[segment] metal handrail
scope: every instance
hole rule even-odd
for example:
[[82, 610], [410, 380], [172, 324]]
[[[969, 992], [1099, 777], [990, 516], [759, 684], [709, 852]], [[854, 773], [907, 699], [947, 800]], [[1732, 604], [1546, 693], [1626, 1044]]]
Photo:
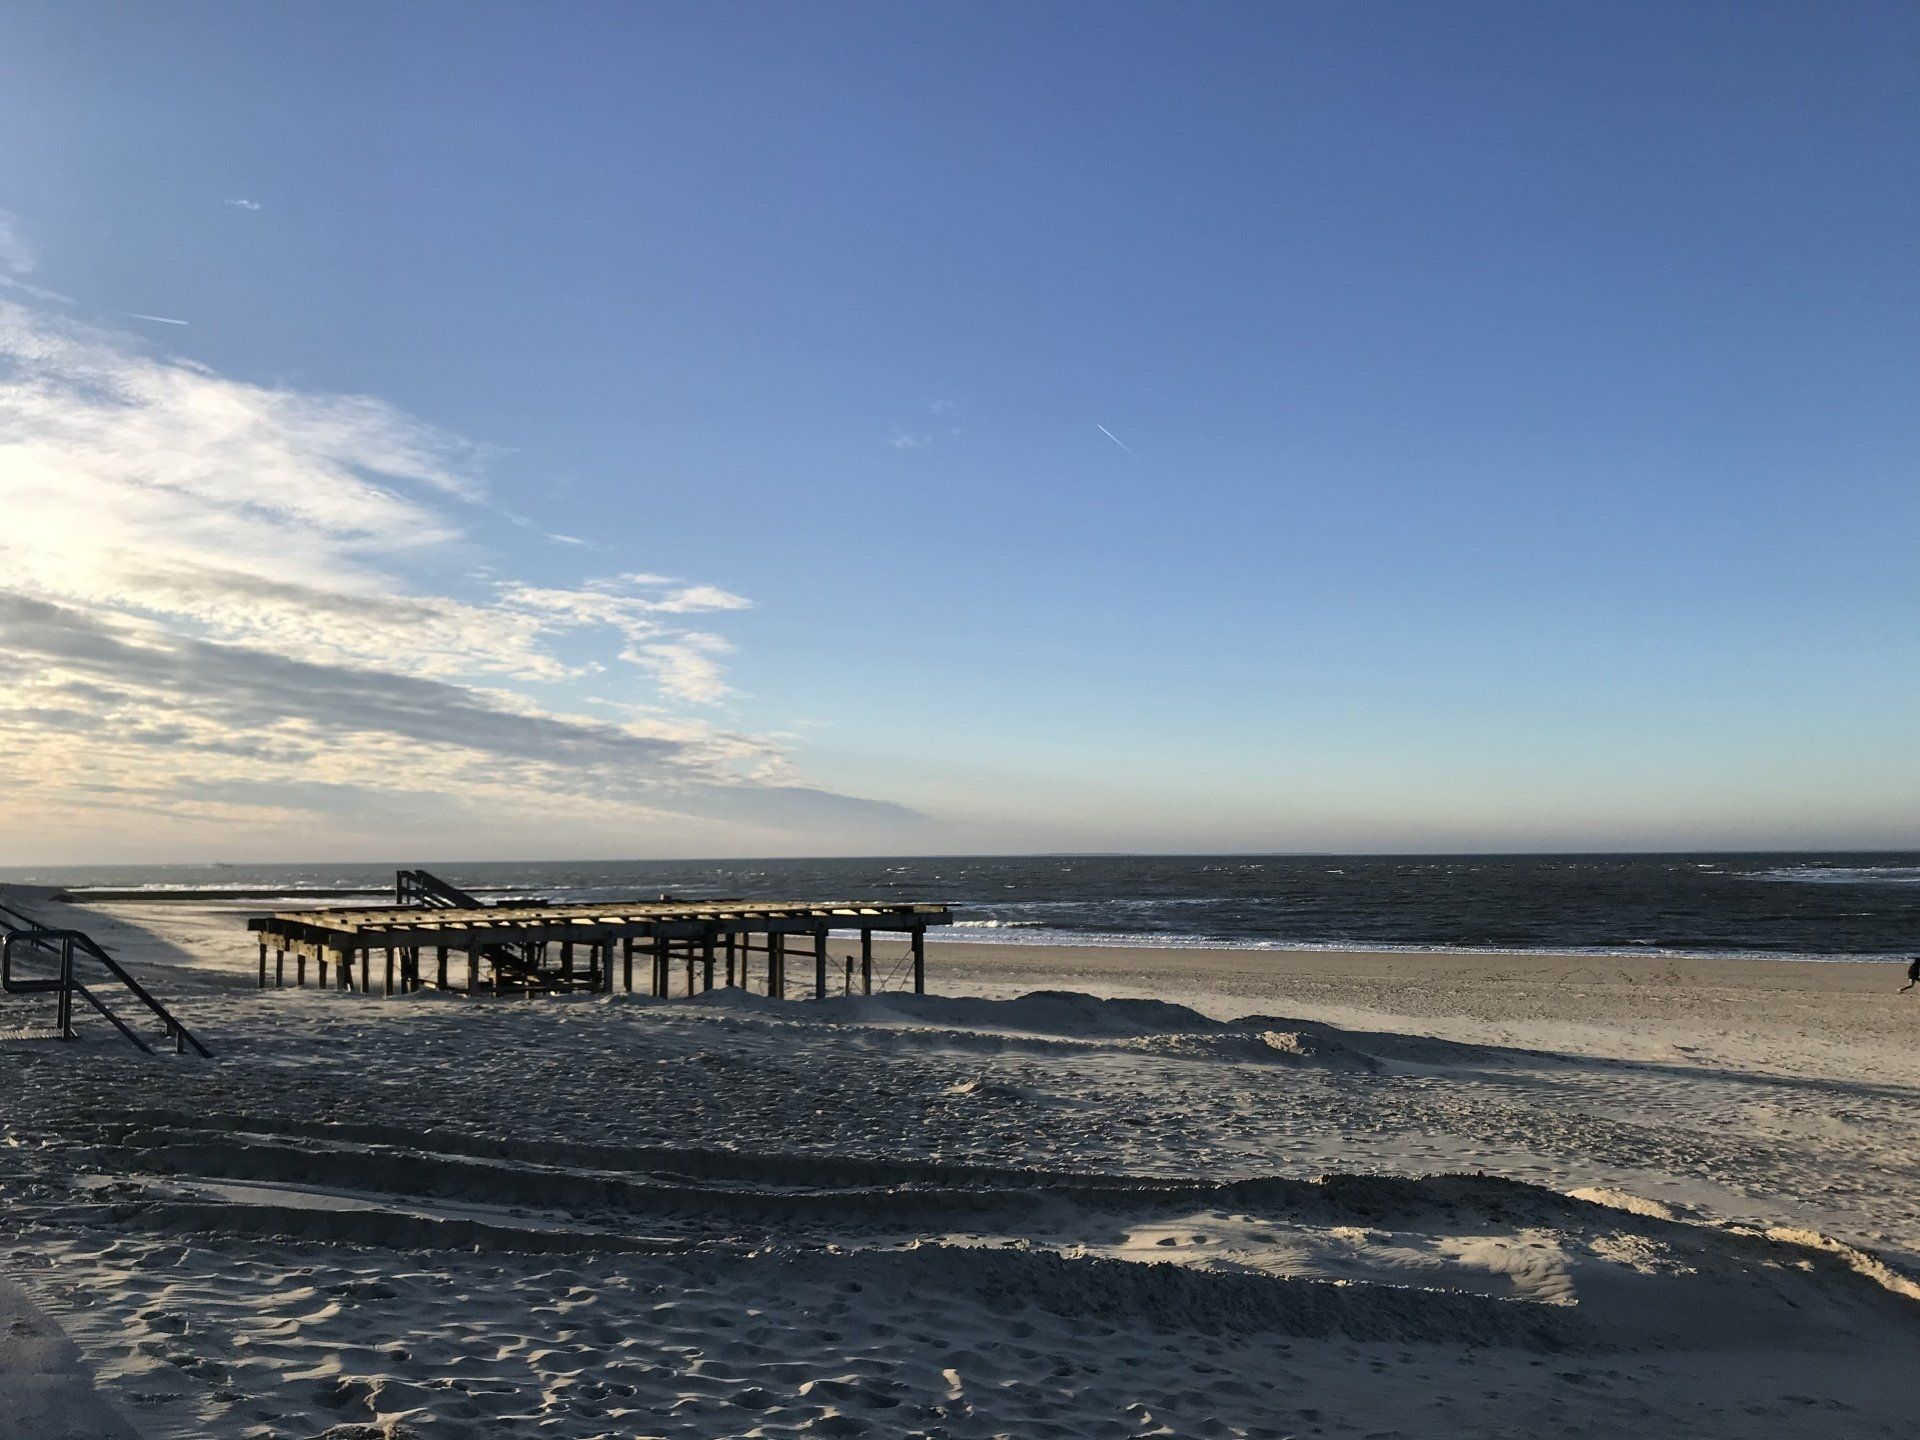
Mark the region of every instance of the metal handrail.
[[[424, 869], [396, 870], [395, 901], [397, 906], [431, 909], [477, 910], [487, 908], [486, 902]], [[523, 982], [528, 968], [537, 968], [539, 946], [533, 943], [494, 942], [483, 946], [479, 953], [490, 958], [498, 971], [503, 965], [519, 973]]]
[[433, 908], [477, 909], [485, 907], [478, 898], [422, 869], [396, 871], [395, 901], [397, 905]]
[[[30, 928], [11, 928], [0, 940], [0, 988], [9, 993], [57, 993], [57, 1028], [62, 1039], [77, 1039], [73, 1026], [73, 998], [77, 994], [144, 1052], [151, 1054], [153, 1048], [74, 974], [76, 957], [97, 961], [161, 1021], [178, 1054], [190, 1047], [203, 1058], [211, 1058], [211, 1052], [107, 952], [83, 931], [46, 928], [10, 907], [0, 906], [0, 912]], [[13, 967], [16, 947], [36, 949], [59, 960], [58, 978], [14, 978]]]

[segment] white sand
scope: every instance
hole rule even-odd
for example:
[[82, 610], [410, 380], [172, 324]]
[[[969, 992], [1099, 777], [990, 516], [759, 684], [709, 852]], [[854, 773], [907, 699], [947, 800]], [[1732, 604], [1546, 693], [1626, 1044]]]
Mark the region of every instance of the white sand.
[[[759, 998], [478, 1001], [252, 989], [253, 950], [232, 913], [129, 905], [83, 922], [142, 968], [219, 1055], [217, 1062], [141, 1057], [94, 1020], [82, 1044], [0, 1043], [10, 1290], [0, 1289], [0, 1435], [489, 1436], [1913, 1436], [1920, 1271], [1920, 1004], [1890, 967], [1528, 957], [1291, 956], [934, 946], [935, 997], [778, 1004]], [[9, 1024], [43, 1002], [9, 998]]]

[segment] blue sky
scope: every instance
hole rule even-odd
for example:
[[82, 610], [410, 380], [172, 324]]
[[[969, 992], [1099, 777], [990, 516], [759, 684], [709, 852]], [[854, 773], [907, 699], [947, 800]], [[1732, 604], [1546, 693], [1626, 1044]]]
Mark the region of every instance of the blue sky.
[[[640, 855], [1052, 849], [1358, 849], [1920, 844], [1920, 505], [1915, 484], [1920, 15], [1905, 5], [23, 5], [0, 13], [0, 304], [10, 305], [0, 450], [0, 660], [36, 683], [0, 712], [0, 779], [24, 814], [0, 861], [226, 856]], [[383, 673], [421, 687], [400, 719], [371, 701]]]

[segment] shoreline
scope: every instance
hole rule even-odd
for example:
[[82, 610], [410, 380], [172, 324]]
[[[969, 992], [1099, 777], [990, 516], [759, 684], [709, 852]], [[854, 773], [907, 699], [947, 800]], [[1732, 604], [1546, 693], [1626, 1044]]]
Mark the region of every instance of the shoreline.
[[[1247, 954], [1251, 955], [1503, 957], [1703, 963], [1719, 962], [1808, 965], [1904, 965], [1920, 953], [1920, 937], [1912, 950], [1866, 952], [1721, 949], [1637, 945], [1557, 946], [1456, 945], [1438, 942], [1351, 942], [1313, 939], [1225, 941], [1210, 936], [1117, 932], [1077, 932], [962, 920], [954, 925], [929, 931], [929, 944], [1040, 950], [1122, 950], [1204, 955]], [[90, 908], [157, 905], [211, 913], [262, 912], [274, 908], [270, 903], [385, 895], [386, 890], [372, 888], [306, 892], [295, 890], [78, 890], [0, 883], [0, 894], [10, 888], [41, 893], [44, 899]], [[519, 887], [477, 887], [473, 894], [507, 893]], [[835, 929], [830, 933], [837, 940], [857, 938], [857, 929]]]
[[1080, 939], [1074, 933], [1055, 930], [1036, 931], [1036, 939], [1001, 938], [1001, 928], [960, 921], [953, 929], [968, 929], [967, 936], [941, 932], [941, 942], [948, 944], [1070, 949], [1135, 949], [1183, 952], [1334, 955], [1545, 956], [1594, 959], [1768, 962], [1800, 964], [1906, 964], [1920, 952], [1920, 939], [1912, 951], [1858, 952], [1810, 952], [1646, 946], [1509, 946], [1406, 942], [1344, 942], [1323, 940], [1226, 942], [1200, 935], [1187, 942], [1179, 937], [1092, 932]]
[[[1675, 964], [1730, 984], [1750, 976], [1772, 975], [1772, 982], [1790, 988], [1789, 978], [1802, 972], [1844, 974], [1863, 991], [1883, 987], [1886, 966], [1909, 957], [1848, 957], [1813, 962], [1795, 956], [1638, 951], [1631, 953], [1561, 949], [1400, 948], [1391, 946], [1352, 947], [1320, 945], [1257, 948], [1227, 945], [1166, 945], [956, 940], [929, 930], [928, 953], [958, 960], [974, 953], [1002, 964], [1035, 955], [1065, 964], [1071, 957], [1096, 966], [1119, 966], [1129, 957], [1151, 957], [1178, 971], [1191, 968], [1261, 970], [1261, 962], [1276, 962], [1283, 973], [1302, 965], [1350, 965], [1363, 972], [1391, 966], [1404, 967], [1410, 959], [1454, 962], [1446, 969], [1470, 968], [1474, 962], [1521, 960], [1576, 967], [1605, 963], [1633, 975], [1671, 972]], [[1835, 982], [1816, 981], [1809, 988], [1829, 990]]]
[[[1112, 938], [1062, 939], [960, 938], [948, 926], [928, 929], [927, 953], [964, 973], [990, 966], [1076, 974], [1084, 972], [1167, 973], [1207, 972], [1275, 977], [1328, 970], [1366, 976], [1387, 971], [1413, 979], [1474, 974], [1485, 964], [1542, 963], [1573, 973], [1602, 966], [1629, 977], [1670, 978], [1683, 965], [1687, 977], [1732, 986], [1758, 983], [1767, 988], [1878, 993], [1887, 989], [1888, 967], [1905, 963], [1910, 954], [1809, 956], [1795, 953], [1721, 952], [1686, 950], [1407, 946], [1280, 942], [1261, 944], [1115, 942]], [[97, 914], [140, 930], [178, 919], [214, 930], [269, 908], [253, 901], [65, 897], [53, 888], [0, 885], [0, 901], [11, 892]], [[835, 929], [828, 933], [837, 945], [857, 942], [857, 929]], [[885, 950], [893, 938], [876, 932], [875, 947]]]

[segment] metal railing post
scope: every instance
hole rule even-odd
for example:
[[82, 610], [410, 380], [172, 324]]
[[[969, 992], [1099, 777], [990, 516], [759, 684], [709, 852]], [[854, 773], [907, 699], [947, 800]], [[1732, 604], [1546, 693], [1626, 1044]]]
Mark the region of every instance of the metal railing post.
[[60, 981], [57, 1022], [62, 1040], [72, 1041], [77, 1037], [73, 1026], [72, 997], [74, 978], [73, 953], [73, 941], [71, 935], [62, 939]]
[[[189, 1049], [209, 1059], [209, 1050], [106, 951], [82, 931], [50, 929], [5, 906], [0, 906], [0, 990], [17, 994], [56, 994], [56, 1035], [69, 1042], [78, 1038], [74, 1015], [76, 997], [83, 1000], [137, 1047], [151, 1054], [151, 1047], [97, 994], [79, 979], [78, 962], [84, 958], [101, 966], [110, 980], [119, 984], [161, 1024], [165, 1034], [182, 1054]], [[40, 956], [57, 962], [56, 976], [45, 979], [19, 979], [12, 974], [16, 947], [29, 947]]]

